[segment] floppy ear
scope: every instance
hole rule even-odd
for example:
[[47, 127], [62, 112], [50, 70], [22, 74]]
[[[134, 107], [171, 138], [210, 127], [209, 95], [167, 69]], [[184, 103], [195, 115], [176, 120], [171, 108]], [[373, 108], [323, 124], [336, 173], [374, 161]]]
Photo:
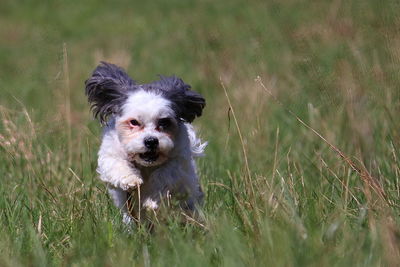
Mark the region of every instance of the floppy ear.
[[200, 117], [202, 115], [202, 111], [206, 104], [205, 99], [198, 93], [190, 90], [191, 86], [184, 83], [182, 79], [174, 76], [170, 77], [161, 77], [160, 83], [164, 85], [163, 88], [167, 98], [171, 100], [174, 105], [174, 109], [177, 114], [177, 116], [187, 122], [191, 123], [196, 117]]
[[192, 91], [188, 90], [183, 94], [182, 99], [180, 96], [175, 100], [178, 106], [178, 116], [187, 122], [191, 123], [196, 117], [200, 117], [202, 115], [202, 111], [205, 106], [205, 100], [199, 93]]
[[91, 104], [91, 108], [95, 118], [98, 118], [102, 124], [105, 124], [108, 116], [120, 112], [120, 108], [127, 98], [128, 91], [134, 87], [135, 83], [127, 74], [124, 70], [115, 65], [106, 62], [102, 62], [94, 71], [92, 75], [85, 83], [85, 92], [88, 97], [88, 100]]

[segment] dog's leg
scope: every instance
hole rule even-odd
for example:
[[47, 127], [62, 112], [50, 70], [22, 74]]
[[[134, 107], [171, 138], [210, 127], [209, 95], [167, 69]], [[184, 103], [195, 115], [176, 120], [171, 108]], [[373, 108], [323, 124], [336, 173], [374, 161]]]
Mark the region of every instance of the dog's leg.
[[115, 187], [120, 188], [126, 191], [126, 190], [134, 188], [143, 183], [143, 181], [139, 170], [136, 168], [128, 161], [127, 156], [122, 147], [115, 132], [111, 131], [104, 136], [98, 155], [98, 168], [97, 170], [100, 175], [101, 180], [110, 184]]
[[130, 224], [134, 221], [133, 220], [129, 214], [127, 206], [128, 194], [127, 192], [122, 190], [123, 189], [113, 187], [113, 186], [108, 185], [107, 187], [109, 194], [113, 201], [115, 206], [121, 210], [123, 218], [123, 222], [126, 224]]
[[200, 186], [201, 185], [198, 185], [198, 189], [194, 190], [190, 190], [190, 193], [189, 197], [185, 200], [181, 202], [181, 207], [186, 210], [191, 211], [196, 211], [196, 209], [202, 206], [203, 202], [204, 194]]
[[184, 168], [184, 172], [181, 174], [182, 178], [180, 186], [176, 189], [178, 193], [184, 193], [189, 197], [181, 202], [181, 207], [186, 210], [191, 211], [196, 211], [196, 209], [202, 206], [203, 202], [204, 194], [202, 190], [198, 176], [196, 172], [196, 164], [193, 158], [192, 159], [188, 159], [184, 158], [186, 159], [181, 159], [180, 163]]

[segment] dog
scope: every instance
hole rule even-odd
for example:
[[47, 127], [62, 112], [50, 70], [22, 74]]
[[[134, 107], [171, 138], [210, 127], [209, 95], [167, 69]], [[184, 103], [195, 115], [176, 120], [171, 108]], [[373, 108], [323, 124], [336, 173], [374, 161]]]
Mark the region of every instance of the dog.
[[204, 98], [198, 93], [189, 89], [192, 87], [176, 76], [167, 77], [161, 76], [159, 80], [146, 84], [138, 84], [121, 68], [113, 64], [102, 62], [96, 68], [89, 79], [85, 83], [85, 92], [91, 105], [94, 117], [98, 119], [103, 126], [103, 136], [98, 155], [98, 166], [97, 171], [101, 180], [107, 184], [108, 191], [114, 203], [122, 212], [124, 222], [128, 224], [133, 221], [140, 222], [140, 214], [149, 211], [156, 212], [163, 200], [176, 197], [181, 208], [192, 212], [203, 203], [203, 194], [196, 171], [195, 158], [203, 155], [207, 142], [203, 143], [196, 135], [195, 131], [191, 124], [195, 118], [201, 116], [206, 103]]

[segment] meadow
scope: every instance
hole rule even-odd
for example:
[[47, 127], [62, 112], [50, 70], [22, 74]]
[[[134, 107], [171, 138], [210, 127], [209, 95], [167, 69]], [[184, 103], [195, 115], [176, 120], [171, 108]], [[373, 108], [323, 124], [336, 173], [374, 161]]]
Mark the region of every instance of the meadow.
[[[398, 266], [400, 262], [400, 120], [395, 118], [400, 114], [400, 3], [396, 1], [362, 1], [242, 0], [222, 1], [200, 0], [113, 1], [1, 0], [0, 8], [0, 266]], [[151, 232], [139, 226], [127, 231], [118, 210], [114, 207], [96, 173], [97, 153], [101, 136], [101, 126], [92, 118], [84, 91], [84, 82], [101, 59], [120, 65], [140, 83], [156, 80], [158, 74], [179, 76], [208, 100], [203, 116], [194, 122], [200, 136], [209, 143], [204, 157], [197, 160], [205, 197], [202, 219], [183, 224], [178, 216], [169, 216]]]

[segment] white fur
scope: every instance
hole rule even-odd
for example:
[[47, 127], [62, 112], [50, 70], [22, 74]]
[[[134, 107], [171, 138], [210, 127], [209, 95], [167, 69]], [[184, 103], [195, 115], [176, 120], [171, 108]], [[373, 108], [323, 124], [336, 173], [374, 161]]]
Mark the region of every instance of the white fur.
[[126, 102], [123, 106], [123, 110], [121, 118], [122, 119], [132, 116], [137, 117], [143, 117], [149, 119], [159, 117], [164, 114], [172, 116], [175, 113], [171, 110], [170, 105], [171, 103], [166, 99], [159, 95], [153, 92], [149, 92], [142, 90], [138, 91], [130, 94]]
[[[126, 206], [128, 191], [140, 190], [140, 208], [154, 210], [158, 208], [160, 200], [168, 194], [175, 195], [187, 195], [187, 198], [183, 200], [182, 205], [190, 209], [201, 203], [203, 195], [196, 172], [194, 157], [202, 155], [206, 145], [197, 138], [193, 127], [189, 124], [174, 119], [175, 130], [172, 136], [156, 129], [157, 120], [166, 117], [176, 117], [171, 107], [171, 103], [159, 95], [141, 90], [129, 96], [123, 107], [121, 115], [114, 118], [115, 122], [109, 127], [105, 131], [98, 155], [98, 171], [101, 180], [108, 184], [108, 190], [116, 206], [122, 210], [124, 217], [124, 222], [130, 222], [130, 217]], [[149, 136], [156, 137], [159, 141], [159, 149], [166, 157], [147, 166], [137, 155], [145, 152], [144, 139]], [[125, 132], [121, 133], [119, 125], [132, 118], [139, 119], [144, 128], [131, 136]]]

